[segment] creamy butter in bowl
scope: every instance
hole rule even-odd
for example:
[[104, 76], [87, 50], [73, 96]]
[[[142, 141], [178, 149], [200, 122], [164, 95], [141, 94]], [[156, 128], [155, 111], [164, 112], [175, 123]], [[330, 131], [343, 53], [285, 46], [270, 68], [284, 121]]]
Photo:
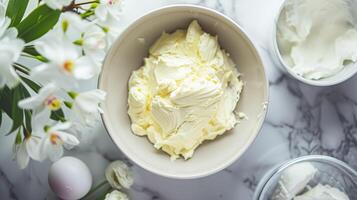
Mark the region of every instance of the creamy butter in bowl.
[[174, 5], [155, 10], [141, 17], [128, 27], [117, 40], [106, 57], [99, 83], [99, 88], [107, 92], [107, 99], [103, 106], [104, 111], [102, 118], [105, 126], [113, 141], [127, 157], [143, 168], [156, 174], [172, 178], [185, 179], [203, 177], [223, 169], [239, 158], [252, 143], [258, 134], [265, 118], [268, 100], [268, 84], [262, 61], [254, 45], [245, 33], [234, 21], [211, 9], [192, 5]]
[[220, 48], [217, 38], [204, 32], [196, 20], [190, 23], [187, 30], [177, 30], [172, 34], [164, 33], [153, 45], [149, 51], [149, 57], [145, 59], [145, 65], [133, 72], [129, 80], [128, 113], [131, 119], [133, 132], [139, 136], [147, 135], [148, 139], [153, 143], [155, 148], [160, 149], [169, 154], [173, 161], [181, 156], [185, 159], [191, 158], [196, 148], [206, 140], [213, 140], [218, 136], [223, 134], [234, 127], [238, 122], [239, 117], [234, 112], [243, 88], [243, 82], [239, 79], [240, 75], [234, 63], [226, 52]]
[[286, 0], [282, 6], [276, 22], [274, 37], [274, 45], [277, 56], [284, 70], [288, 72], [293, 77], [305, 83], [318, 86], [326, 86], [341, 83], [357, 73], [357, 1], [353, 0]]

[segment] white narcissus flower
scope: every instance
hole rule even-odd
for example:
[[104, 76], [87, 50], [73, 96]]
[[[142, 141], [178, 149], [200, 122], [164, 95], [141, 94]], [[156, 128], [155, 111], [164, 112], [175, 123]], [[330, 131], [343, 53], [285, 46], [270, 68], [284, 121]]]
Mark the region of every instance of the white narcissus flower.
[[105, 175], [107, 180], [112, 187], [116, 189], [120, 189], [124, 188], [129, 189], [133, 183], [134, 182], [133, 175], [133, 174], [130, 168], [123, 162], [119, 160], [114, 162], [113, 162], [106, 168]]
[[103, 61], [107, 47], [106, 34], [101, 28], [94, 24], [87, 28], [87, 29], [83, 34], [82, 42], [82, 46], [85, 54], [91, 57], [97, 62], [99, 67], [101, 65], [99, 64]]
[[55, 28], [55, 31], [58, 31], [58, 35], [64, 35], [72, 41], [73, 41], [79, 38], [84, 31], [92, 24], [82, 19], [79, 15], [72, 12], [65, 12], [63, 13], [62, 13]]
[[103, 22], [110, 22], [117, 21], [121, 18], [120, 17], [122, 10], [122, 0], [100, 0], [100, 2], [98, 6], [97, 6], [95, 10], [95, 14], [98, 19]]
[[111, 45], [116, 40], [119, 35], [121, 31], [120, 29], [116, 28], [114, 27], [116, 26], [108, 26], [104, 27], [104, 30], [106, 34], [107, 49], [109, 49]]
[[30, 158], [31, 158], [38, 161], [42, 161], [43, 159], [40, 154], [39, 152], [40, 142], [41, 141], [40, 137], [36, 136], [33, 134], [28, 136], [19, 144], [15, 144], [14, 149], [15, 157], [20, 169], [24, 169], [28, 165]]
[[9, 86], [10, 88], [14, 87], [18, 84], [20, 79], [12, 65], [17, 61], [24, 47], [24, 42], [20, 39], [17, 38], [17, 30], [14, 28], [8, 28], [10, 24], [10, 19], [6, 17], [0, 17], [0, 89], [5, 85]]
[[104, 200], [129, 200], [128, 196], [124, 193], [117, 190], [112, 191], [111, 193], [109, 193], [106, 195]]
[[104, 102], [106, 94], [104, 91], [97, 89], [77, 94], [74, 98], [74, 101], [72, 109], [74, 114], [79, 117], [81, 121], [88, 125], [92, 123], [96, 116], [95, 114], [97, 113], [101, 113], [103, 112], [99, 105], [103, 102]]
[[43, 137], [41, 142], [40, 151], [39, 151], [43, 158], [44, 157], [48, 157], [51, 161], [55, 161], [59, 159], [63, 154], [63, 147], [67, 148], [65, 149], [70, 149], [79, 144], [79, 140], [76, 137], [66, 131], [71, 127], [71, 123], [67, 122], [63, 122], [65, 123], [59, 123], [47, 129], [44, 137]]
[[53, 9], [61, 9], [65, 6], [71, 5], [69, 4], [73, 1], [71, 0], [43, 0], [45, 4], [49, 7]]
[[31, 75], [34, 78], [36, 78], [40, 81], [50, 82], [53, 81], [59, 85], [65, 88], [70, 88], [77, 83], [76, 80], [82, 80], [89, 79], [98, 74], [99, 72], [98, 68], [93, 60], [88, 56], [82, 56], [81, 49], [76, 46], [68, 40], [66, 38], [60, 37], [53, 32], [43, 39], [39, 41], [35, 42], [35, 47], [38, 52], [47, 59], [50, 61], [40, 65], [32, 70]]
[[30, 109], [34, 111], [33, 118], [36, 119], [36, 124], [40, 124], [43, 125], [45, 121], [49, 119], [51, 112], [51, 111], [55, 111], [60, 109], [62, 104], [62, 102], [57, 96], [56, 98], [56, 94], [59, 90], [59, 88], [53, 83], [49, 83], [40, 89], [38, 93], [28, 98], [22, 100], [18, 102], [18, 106], [23, 109]]

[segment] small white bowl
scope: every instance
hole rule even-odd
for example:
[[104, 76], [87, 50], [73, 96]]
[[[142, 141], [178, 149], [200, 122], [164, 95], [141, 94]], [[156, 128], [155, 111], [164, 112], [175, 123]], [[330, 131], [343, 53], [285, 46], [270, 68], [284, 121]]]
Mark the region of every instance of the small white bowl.
[[[287, 73], [294, 78], [306, 84], [312, 85], [315, 86], [330, 86], [338, 84], [343, 82], [355, 75], [357, 72], [357, 63], [351, 63], [345, 66], [341, 71], [336, 74], [332, 76], [317, 80], [314, 80], [308, 79], [296, 74], [286, 62], [285, 62], [280, 53], [279, 46], [277, 40], [277, 36], [278, 22], [286, 3], [291, 0], [285, 0], [281, 7], [280, 8], [277, 17], [275, 18], [273, 30], [273, 46], [275, 55], [278, 60], [280, 64], [280, 69]], [[350, 6], [350, 7], [355, 8], [357, 7], [357, 1], [355, 1], [351, 0], [350, 2], [349, 0]], [[355, 13], [353, 13], [354, 18], [356, 18], [356, 24], [357, 22], [357, 11], [356, 9], [352, 9], [350, 10]]]
[[[107, 99], [103, 106], [104, 113], [102, 117], [105, 126], [113, 141], [127, 157], [143, 168], [147, 170], [162, 176], [180, 179], [185, 179], [203, 177], [223, 169], [232, 163], [241, 156], [257, 136], [265, 118], [268, 95], [268, 84], [263, 65], [256, 49], [245, 33], [234, 21], [211, 9], [192, 5], [174, 5], [152, 11], [137, 20], [125, 30], [113, 45], [105, 60], [99, 83], [99, 88], [107, 92]], [[187, 160], [179, 159], [175, 161], [171, 161], [168, 155], [154, 148], [146, 137], [140, 137], [132, 133], [130, 127], [131, 123], [127, 113], [127, 98], [128, 88], [127, 83], [132, 71], [138, 69], [143, 63], [143, 58], [148, 55], [148, 49], [163, 31], [172, 32], [179, 28], [186, 29], [190, 22], [196, 18], [205, 31], [218, 36], [220, 44], [227, 51], [238, 66], [238, 70], [243, 74], [242, 79], [246, 83], [237, 107], [237, 111], [246, 113], [250, 120], [244, 120], [228, 133], [210, 142], [206, 142], [198, 148], [191, 159]]]

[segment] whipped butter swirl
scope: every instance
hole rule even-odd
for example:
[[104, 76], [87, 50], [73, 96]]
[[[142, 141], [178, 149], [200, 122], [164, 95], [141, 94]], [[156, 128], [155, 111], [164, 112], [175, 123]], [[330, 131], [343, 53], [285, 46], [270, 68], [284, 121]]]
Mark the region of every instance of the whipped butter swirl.
[[149, 57], [145, 59], [145, 65], [133, 72], [129, 80], [128, 111], [132, 124], [131, 128], [134, 133], [141, 136], [147, 136], [157, 149], [161, 149], [170, 155], [172, 160], [181, 156], [187, 159], [192, 157], [195, 149], [205, 140], [212, 140], [234, 127], [238, 120], [234, 112], [243, 86], [242, 82], [239, 78], [239, 74], [234, 63], [226, 52], [220, 48], [217, 38], [202, 31], [197, 21], [192, 21], [187, 30], [178, 30], [171, 34], [164, 33], [149, 50]]

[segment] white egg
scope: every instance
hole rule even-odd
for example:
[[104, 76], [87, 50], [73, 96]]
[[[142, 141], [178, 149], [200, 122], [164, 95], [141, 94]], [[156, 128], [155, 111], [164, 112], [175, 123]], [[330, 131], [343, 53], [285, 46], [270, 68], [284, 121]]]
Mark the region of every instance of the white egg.
[[89, 169], [85, 163], [78, 159], [73, 157], [64, 157], [59, 160], [53, 163], [49, 171], [48, 180], [49, 184], [53, 191], [55, 193], [61, 198], [67, 200], [72, 200], [79, 199], [86, 195], [90, 189], [92, 185], [92, 176]]

